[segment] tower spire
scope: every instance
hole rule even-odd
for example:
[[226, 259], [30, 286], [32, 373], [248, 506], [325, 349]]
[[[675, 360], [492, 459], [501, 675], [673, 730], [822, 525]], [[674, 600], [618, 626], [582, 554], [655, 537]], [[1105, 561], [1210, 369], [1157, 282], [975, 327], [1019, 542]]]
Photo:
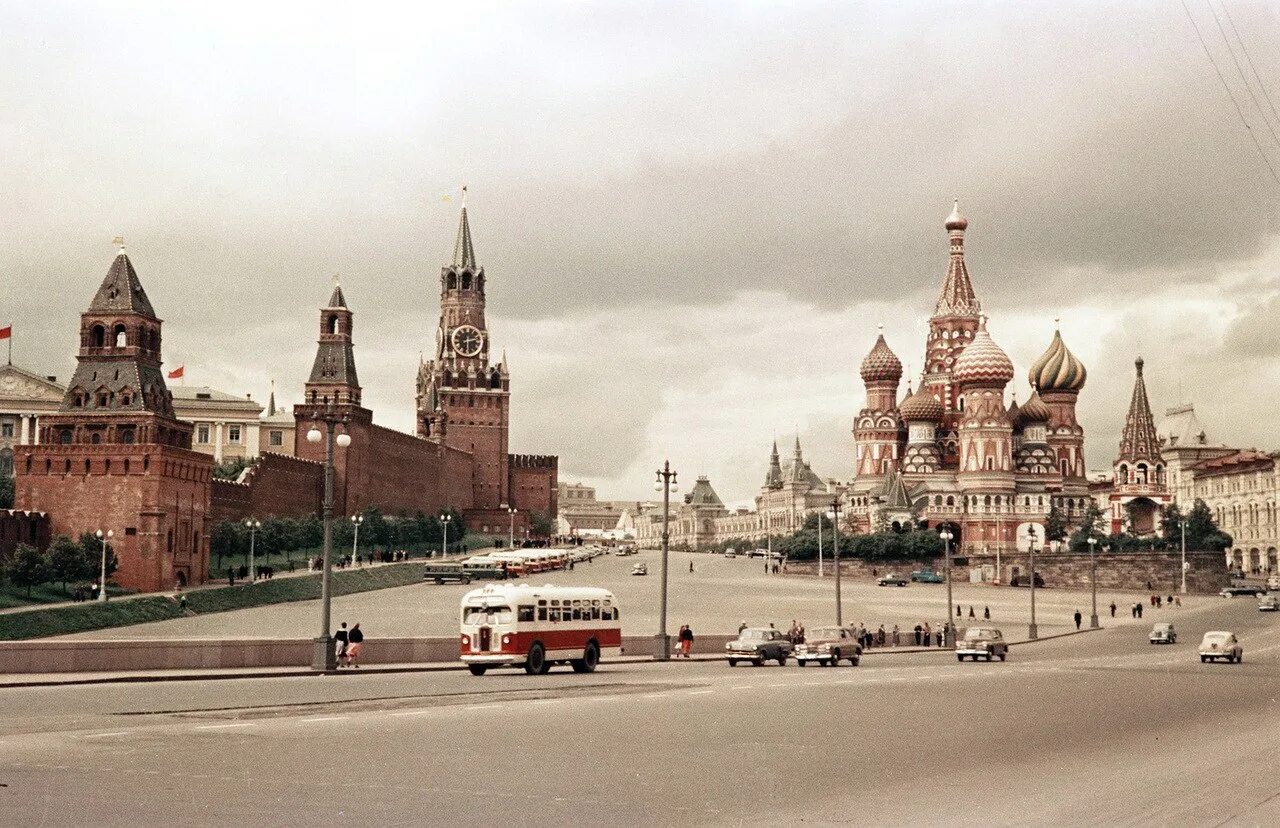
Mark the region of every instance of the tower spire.
[[959, 212], [957, 199], [950, 214], [945, 222], [945, 227], [948, 231], [950, 252], [948, 269], [940, 295], [935, 307], [935, 317], [956, 316], [977, 316], [981, 311], [981, 306], [974, 292], [964, 259], [964, 235], [968, 222]]
[[1139, 355], [1135, 361], [1136, 376], [1129, 409], [1122, 435], [1118, 460], [1131, 462], [1142, 461], [1156, 462], [1160, 460], [1159, 441], [1148, 397], [1143, 374], [1144, 360]]
[[474, 270], [476, 266], [476, 258], [472, 240], [465, 200], [467, 187], [463, 186], [463, 205], [461, 211], [460, 221], [452, 264], [456, 268], [469, 268]]

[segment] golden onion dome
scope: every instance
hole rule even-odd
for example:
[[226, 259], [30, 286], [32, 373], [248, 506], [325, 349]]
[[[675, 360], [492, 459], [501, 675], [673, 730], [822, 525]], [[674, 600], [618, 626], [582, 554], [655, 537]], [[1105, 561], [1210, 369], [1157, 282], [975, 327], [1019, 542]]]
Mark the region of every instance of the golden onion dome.
[[1058, 391], [1079, 391], [1085, 384], [1087, 373], [1084, 365], [1065, 345], [1059, 332], [1056, 330], [1051, 344], [1041, 357], [1034, 363], [1029, 372], [1029, 380], [1032, 386], [1041, 392]]

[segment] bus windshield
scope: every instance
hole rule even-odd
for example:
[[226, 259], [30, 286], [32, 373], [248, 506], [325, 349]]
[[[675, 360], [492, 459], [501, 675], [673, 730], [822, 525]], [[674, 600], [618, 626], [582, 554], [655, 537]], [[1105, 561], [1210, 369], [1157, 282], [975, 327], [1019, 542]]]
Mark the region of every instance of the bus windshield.
[[508, 624], [513, 622], [514, 618], [511, 608], [507, 606], [468, 606], [463, 609], [463, 623], [469, 625], [494, 624]]

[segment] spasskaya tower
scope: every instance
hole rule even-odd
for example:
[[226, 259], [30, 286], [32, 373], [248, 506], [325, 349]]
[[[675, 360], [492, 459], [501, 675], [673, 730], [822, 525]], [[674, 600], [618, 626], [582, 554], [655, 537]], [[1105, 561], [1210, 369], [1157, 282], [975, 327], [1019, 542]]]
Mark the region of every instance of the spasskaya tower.
[[485, 320], [486, 285], [484, 268], [477, 265], [467, 211], [464, 202], [452, 261], [441, 269], [440, 281], [441, 306], [434, 358], [419, 366], [416, 394], [417, 435], [473, 454], [473, 508], [477, 510], [505, 510], [511, 502], [508, 448], [510, 386], [505, 354], [499, 362], [491, 363], [491, 343]]

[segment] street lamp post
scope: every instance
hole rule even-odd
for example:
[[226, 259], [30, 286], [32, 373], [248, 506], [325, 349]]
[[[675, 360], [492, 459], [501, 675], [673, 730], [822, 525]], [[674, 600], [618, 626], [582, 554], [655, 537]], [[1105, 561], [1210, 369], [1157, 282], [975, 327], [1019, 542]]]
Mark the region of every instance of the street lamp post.
[[1187, 571], [1188, 567], [1186, 559], [1186, 531], [1188, 519], [1185, 515], [1180, 522], [1181, 536], [1181, 573], [1180, 594], [1187, 594]]
[[514, 521], [517, 510], [514, 506], [508, 508], [508, 512], [510, 517], [510, 523], [509, 544], [510, 548], [514, 549]]
[[347, 415], [337, 413], [330, 401], [326, 397], [324, 410], [315, 416], [316, 422], [324, 424], [326, 430], [322, 433], [318, 427], [311, 428], [306, 435], [307, 442], [318, 443], [323, 439], [326, 447], [325, 452], [324, 496], [322, 508], [323, 531], [321, 594], [321, 634], [313, 642], [312, 670], [331, 671], [336, 669], [336, 654], [331, 631], [331, 582], [334, 451], [335, 445], [346, 448], [351, 442], [350, 434], [344, 433], [335, 435], [336, 426], [348, 422]]
[[671, 470], [669, 461], [664, 461], [664, 467], [656, 472], [657, 476], [654, 486], [655, 491], [661, 491], [663, 495], [663, 519], [661, 539], [661, 585], [659, 629], [657, 634], [655, 658], [659, 660], [668, 660], [670, 656], [670, 642], [667, 632], [669, 536], [669, 515], [670, 495], [678, 491], [677, 472]]
[[823, 567], [823, 549], [822, 524], [823, 514], [818, 514], [818, 575], [820, 579], [824, 576]]
[[256, 581], [256, 560], [255, 556], [256, 538], [256, 533], [261, 527], [261, 522], [253, 518], [250, 518], [245, 521], [245, 526], [250, 530], [251, 536], [249, 553], [248, 558], [248, 573], [250, 582]]
[[441, 555], [442, 559], [447, 556], [448, 536], [448, 527], [452, 520], [452, 515], [443, 512], [440, 517], [443, 532], [442, 539], [442, 546]]
[[839, 536], [838, 527], [839, 515], [842, 507], [838, 497], [833, 497], [828, 515], [833, 521], [833, 541], [832, 552], [835, 575], [835, 608], [836, 626], [842, 627], [842, 599], [841, 572], [839, 550]]
[[1038, 638], [1038, 630], [1036, 622], [1035, 587], [1036, 574], [1035, 567], [1035, 559], [1036, 531], [1034, 526], [1028, 528], [1028, 540], [1030, 577], [1030, 607], [1031, 615], [1028, 633], [1028, 638], [1034, 640]]
[[101, 541], [101, 556], [100, 587], [98, 601], [104, 603], [108, 600], [106, 587], [107, 567], [107, 550], [108, 542], [114, 535], [114, 531], [109, 529], [105, 531], [98, 529], [95, 536]]
[[365, 519], [362, 514], [357, 513], [351, 517], [353, 528], [353, 540], [352, 563], [354, 564], [358, 559], [358, 536], [360, 528]]
[[1096, 567], [1096, 546], [1099, 540], [1091, 534], [1087, 540], [1090, 548], [1092, 610], [1090, 620], [1090, 627], [1095, 629], [1100, 627], [1097, 607], [1097, 590]]
[[945, 561], [945, 573], [947, 589], [947, 604], [946, 623], [944, 627], [944, 642], [947, 647], [955, 647], [955, 628], [952, 613], [953, 602], [952, 583], [952, 560], [951, 543], [955, 536], [949, 529], [944, 527], [938, 536], [944, 541]]

